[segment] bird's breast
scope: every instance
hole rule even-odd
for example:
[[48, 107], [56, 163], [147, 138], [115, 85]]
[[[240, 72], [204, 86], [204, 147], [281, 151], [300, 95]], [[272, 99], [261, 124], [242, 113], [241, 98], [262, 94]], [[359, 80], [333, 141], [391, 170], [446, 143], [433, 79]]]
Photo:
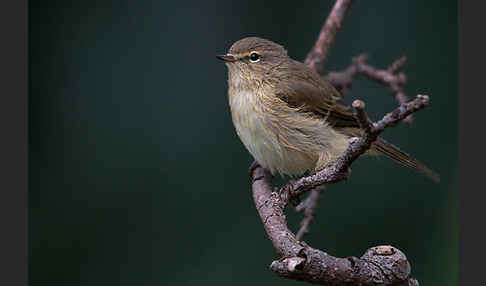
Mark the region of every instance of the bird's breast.
[[[254, 158], [258, 162], [273, 173], [279, 172], [280, 174], [293, 175], [301, 174], [314, 168], [317, 157], [307, 154], [298, 146], [290, 144], [289, 137], [292, 137], [291, 131], [292, 127], [281, 125], [284, 120], [278, 119], [277, 111], [269, 109], [268, 104], [262, 103], [263, 95], [246, 90], [229, 89], [229, 101], [232, 115], [232, 119], [237, 133], [244, 145]], [[299, 140], [296, 136], [293, 141]]]

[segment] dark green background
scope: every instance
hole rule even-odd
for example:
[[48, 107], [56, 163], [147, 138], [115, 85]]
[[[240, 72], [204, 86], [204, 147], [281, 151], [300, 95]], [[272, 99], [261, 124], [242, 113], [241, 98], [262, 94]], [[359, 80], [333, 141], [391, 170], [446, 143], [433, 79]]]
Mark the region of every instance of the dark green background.
[[[252, 160], [233, 130], [226, 95], [227, 83], [226, 67], [213, 56], [224, 53], [235, 40], [251, 35], [268, 38], [285, 46], [293, 58], [303, 60], [314, 42], [333, 1], [147, 1], [30, 1], [29, 20], [30, 95], [29, 102], [30, 169], [29, 218], [30, 285], [228, 285], [298, 285], [303, 284], [280, 278], [267, 269], [272, 260], [278, 258], [265, 234], [252, 201], [247, 169]], [[457, 154], [458, 48], [457, 1], [357, 1], [351, 10], [332, 50], [326, 70], [342, 70], [360, 53], [367, 52], [373, 65], [383, 68], [402, 55], [409, 58], [404, 70], [410, 79], [405, 91], [410, 96], [420, 93], [431, 95], [431, 106], [415, 115], [415, 124], [387, 130], [384, 136], [440, 173], [442, 180], [438, 185], [387, 159], [361, 158], [354, 164], [352, 176], [348, 181], [328, 188], [320, 205], [318, 215], [306, 242], [335, 256], [360, 256], [369, 246], [392, 244], [405, 252], [412, 266], [413, 275], [424, 285], [458, 285]], [[354, 84], [352, 98], [365, 99], [371, 119], [376, 120], [396, 106], [388, 91], [376, 83], [361, 79]], [[288, 214], [291, 227], [296, 230], [300, 217], [290, 208]]]

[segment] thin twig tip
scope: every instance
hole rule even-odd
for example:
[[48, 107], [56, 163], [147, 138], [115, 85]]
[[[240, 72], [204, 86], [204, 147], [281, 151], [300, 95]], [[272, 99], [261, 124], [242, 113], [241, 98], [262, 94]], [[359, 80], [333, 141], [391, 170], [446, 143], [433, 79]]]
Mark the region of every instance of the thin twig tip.
[[429, 101], [429, 97], [428, 95], [418, 94], [416, 97], [424, 101]]

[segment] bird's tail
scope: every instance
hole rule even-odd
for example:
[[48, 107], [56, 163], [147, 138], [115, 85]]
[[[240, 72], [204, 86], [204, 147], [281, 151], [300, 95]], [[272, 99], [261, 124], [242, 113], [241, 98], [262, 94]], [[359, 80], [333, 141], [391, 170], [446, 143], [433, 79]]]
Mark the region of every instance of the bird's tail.
[[372, 153], [382, 154], [390, 158], [403, 165], [411, 168], [419, 172], [424, 174], [436, 182], [440, 182], [440, 175], [430, 169], [414, 158], [408, 154], [402, 151], [396, 146], [388, 142], [381, 138], [378, 138], [373, 144], [371, 148]]

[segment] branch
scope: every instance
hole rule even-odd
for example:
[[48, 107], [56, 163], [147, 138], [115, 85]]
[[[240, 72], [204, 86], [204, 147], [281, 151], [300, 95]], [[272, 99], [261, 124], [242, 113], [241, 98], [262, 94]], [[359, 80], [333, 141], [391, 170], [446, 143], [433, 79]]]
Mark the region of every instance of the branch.
[[[406, 103], [408, 99], [403, 89], [407, 82], [407, 79], [405, 74], [401, 72], [397, 73], [403, 66], [407, 60], [405, 56], [398, 59], [389, 66], [387, 70], [379, 70], [367, 64], [367, 55], [363, 54], [352, 59], [352, 63], [348, 68], [341, 72], [330, 72], [326, 77], [331, 84], [345, 96], [349, 95], [352, 83], [358, 74], [363, 74], [368, 78], [384, 85], [395, 95], [395, 99], [399, 105]], [[411, 115], [404, 119], [404, 123], [411, 124], [413, 120]]]
[[359, 259], [354, 257], [344, 258], [337, 258], [319, 250], [315, 249], [300, 241], [288, 228], [284, 212], [285, 208], [292, 199], [308, 191], [313, 190], [330, 183], [335, 183], [346, 178], [349, 166], [362, 154], [367, 150], [385, 128], [392, 126], [410, 114], [423, 108], [430, 102], [428, 96], [418, 95], [416, 99], [399, 107], [376, 123], [370, 122], [364, 110], [365, 104], [358, 100], [354, 101], [355, 115], [363, 129], [363, 136], [352, 139], [345, 152], [335, 163], [311, 176], [302, 178], [282, 188], [279, 193], [273, 192], [270, 185], [271, 175], [256, 163], [252, 164], [250, 171], [254, 201], [265, 229], [276, 250], [283, 258], [272, 263], [270, 268], [280, 276], [296, 280], [319, 284], [332, 285], [385, 285], [419, 285], [415, 279], [409, 278], [410, 272], [410, 266], [404, 254], [393, 246], [380, 246], [371, 248]]
[[282, 189], [282, 195], [285, 200], [289, 200], [317, 187], [332, 183], [336, 183], [348, 177], [347, 171], [350, 165], [361, 155], [366, 152], [381, 133], [388, 127], [394, 126], [400, 121], [404, 119], [411, 114], [426, 107], [429, 103], [429, 97], [426, 95], [418, 95], [415, 99], [405, 104], [401, 105], [392, 112], [385, 115], [383, 119], [375, 123], [370, 122], [364, 110], [365, 105], [362, 101], [356, 100], [352, 103], [355, 110], [355, 115], [363, 129], [363, 135], [360, 137], [354, 137], [350, 139], [350, 144], [344, 153], [335, 163], [324, 169], [310, 176], [302, 178], [284, 186]]
[[[386, 70], [378, 70], [366, 64], [366, 55], [353, 59], [353, 64], [343, 72], [328, 74], [327, 79], [343, 94], [348, 94], [354, 78], [360, 73], [387, 86], [395, 93], [395, 97], [400, 106], [376, 123], [371, 122], [365, 112], [365, 103], [356, 99], [353, 103], [356, 118], [362, 130], [362, 136], [351, 138], [349, 146], [344, 153], [335, 163], [313, 175], [292, 182], [283, 187], [278, 193], [272, 191], [270, 173], [255, 162], [250, 167], [249, 172], [252, 182], [253, 198], [266, 232], [276, 250], [283, 258], [272, 262], [270, 269], [282, 277], [324, 285], [373, 285], [418, 286], [418, 281], [410, 277], [410, 265], [403, 253], [392, 246], [380, 246], [369, 248], [361, 258], [352, 257], [342, 258], [334, 257], [320, 250], [312, 248], [300, 239], [308, 232], [316, 211], [320, 193], [327, 184], [338, 182], [347, 178], [349, 167], [359, 156], [366, 152], [384, 129], [395, 125], [402, 120], [411, 121], [411, 114], [427, 106], [429, 102], [428, 96], [419, 95], [409, 103], [403, 89], [407, 79], [403, 73], [396, 74], [405, 62], [407, 58], [402, 58], [396, 61]], [[337, 32], [341, 27], [353, 0], [337, 0], [320, 33], [317, 41], [305, 60], [305, 64], [319, 73], [327, 58]], [[296, 237], [288, 228], [284, 211], [289, 202], [308, 191], [312, 191], [310, 195], [297, 206], [297, 211], [303, 211], [305, 215]]]
[[361, 258], [352, 257], [342, 258], [337, 258], [317, 249], [312, 248], [304, 242], [298, 240], [288, 228], [284, 211], [286, 203], [277, 192], [271, 192], [271, 176], [268, 171], [257, 165], [251, 169], [253, 197], [255, 204], [265, 229], [275, 248], [282, 258], [271, 263], [270, 268], [280, 276], [306, 282], [330, 286], [337, 285], [419, 285], [415, 279], [409, 278], [410, 272], [410, 265], [405, 255], [399, 250], [392, 246], [379, 246], [368, 249]]
[[344, 21], [344, 18], [354, 0], [338, 0], [333, 7], [332, 11], [327, 18], [321, 30], [317, 40], [314, 46], [305, 59], [304, 63], [314, 70], [318, 72], [322, 71], [324, 63], [327, 60], [330, 48], [334, 41], [336, 34], [342, 26]]
[[310, 231], [310, 226], [315, 216], [316, 211], [321, 194], [325, 187], [317, 188], [312, 190], [308, 197], [298, 205], [297, 204], [296, 211], [304, 213], [304, 217], [300, 224], [301, 226], [296, 236], [297, 240], [301, 240], [304, 235]]
[[[328, 57], [330, 48], [334, 42], [336, 34], [342, 26], [346, 15], [354, 1], [352, 0], [340, 0], [336, 1], [321, 30], [314, 46], [305, 59], [304, 63], [318, 73], [323, 70], [323, 66]], [[316, 193], [308, 198], [308, 205], [313, 205], [314, 207], [304, 210], [304, 218], [301, 224], [301, 228], [296, 236], [300, 238], [304, 235], [309, 232], [310, 224], [312, 222], [315, 215], [315, 210], [317, 206], [317, 202], [319, 198], [319, 194]]]

